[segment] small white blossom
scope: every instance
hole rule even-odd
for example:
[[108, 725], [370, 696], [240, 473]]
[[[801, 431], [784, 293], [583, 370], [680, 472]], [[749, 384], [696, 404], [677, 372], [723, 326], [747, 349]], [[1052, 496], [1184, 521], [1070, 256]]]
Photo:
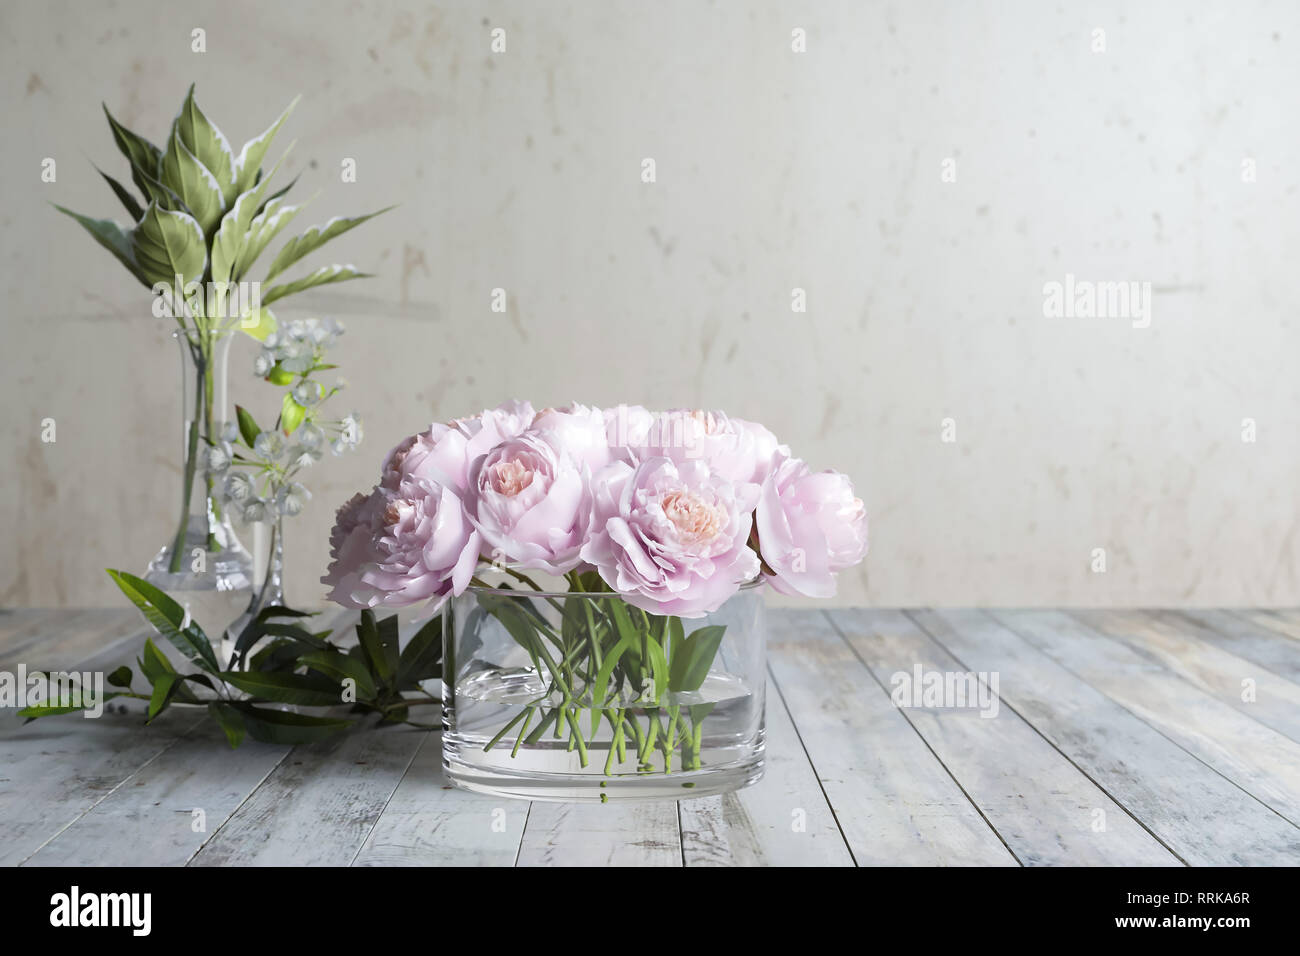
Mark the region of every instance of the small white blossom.
[[228, 499], [238, 502], [243, 502], [249, 499], [253, 493], [253, 483], [249, 476], [241, 472], [231, 472], [223, 479], [223, 491]]
[[254, 451], [262, 460], [271, 461], [278, 459], [284, 450], [285, 443], [277, 431], [261, 431], [254, 443]]

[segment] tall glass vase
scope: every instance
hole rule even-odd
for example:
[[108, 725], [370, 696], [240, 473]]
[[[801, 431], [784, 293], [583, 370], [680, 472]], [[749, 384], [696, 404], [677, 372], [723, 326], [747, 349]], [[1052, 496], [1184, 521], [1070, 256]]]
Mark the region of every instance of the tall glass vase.
[[[254, 526], [254, 552], [260, 558], [265, 554], [265, 569], [256, 566], [249, 601], [242, 614], [235, 618], [224, 633], [220, 649], [223, 665], [233, 661], [238, 640], [246, 627], [267, 607], [284, 606], [283, 583], [283, 551], [284, 515], [276, 511], [267, 522], [260, 522]], [[240, 665], [244, 665], [254, 649], [250, 646], [241, 652]]]
[[193, 619], [211, 633], [220, 633], [246, 601], [252, 574], [252, 558], [239, 541], [221, 503], [215, 479], [206, 468], [209, 449], [221, 446], [221, 434], [228, 419], [227, 365], [231, 335], [187, 329], [172, 333], [180, 351], [182, 375], [182, 486], [178, 512], [173, 513], [172, 535], [150, 564], [144, 577], [188, 608]]

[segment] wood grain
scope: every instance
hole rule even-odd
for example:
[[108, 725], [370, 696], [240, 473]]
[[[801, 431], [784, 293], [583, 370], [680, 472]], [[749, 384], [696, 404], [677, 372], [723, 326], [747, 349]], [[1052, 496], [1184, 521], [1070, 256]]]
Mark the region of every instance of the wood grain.
[[[992, 689], [1000, 689], [1000, 674], [972, 672], [971, 680], [982, 679], [988, 697], [965, 700], [966, 706], [953, 706], [955, 699], [934, 707], [908, 706], [903, 713], [1023, 865], [1175, 866], [1179, 861], [1080, 770], [1011, 709], [1001, 707]], [[881, 683], [902, 690], [913, 682], [918, 665], [924, 674], [967, 674], [967, 670], [900, 611], [831, 611], [829, 616]]]
[[[405, 729], [365, 727], [335, 739], [295, 748], [208, 841], [189, 864], [196, 866], [269, 866], [350, 865], [362, 848], [428, 732]], [[329, 840], [320, 839], [321, 833], [329, 833]]]
[[848, 866], [854, 864], [834, 815], [814, 773], [782, 699], [769, 685], [766, 712], [766, 763], [764, 777], [750, 788], [729, 794], [679, 801], [679, 810], [683, 857], [686, 866]]
[[419, 749], [355, 859], [353, 866], [512, 866], [517, 858], [529, 806], [529, 802], [492, 798], [453, 788], [442, 772], [441, 732], [425, 733]]
[[817, 612], [774, 611], [769, 614], [770, 663], [775, 680], [858, 865], [1016, 865], [1016, 860], [952, 777], [825, 618]]

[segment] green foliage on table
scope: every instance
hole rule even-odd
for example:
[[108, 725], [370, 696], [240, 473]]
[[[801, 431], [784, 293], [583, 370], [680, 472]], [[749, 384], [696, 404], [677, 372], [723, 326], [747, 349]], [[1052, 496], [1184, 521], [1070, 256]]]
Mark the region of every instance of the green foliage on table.
[[[310, 614], [280, 606], [266, 607], [237, 638], [231, 662], [223, 669], [207, 635], [176, 601], [146, 581], [128, 573], [110, 570], [111, 577], [157, 632], [196, 668], [181, 674], [149, 638], [136, 662], [143, 686], [137, 689], [135, 672], [123, 665], [107, 676], [108, 683], [120, 690], [104, 694], [103, 700], [126, 697], [147, 701], [149, 722], [173, 705], [203, 707], [223, 730], [233, 748], [247, 738], [277, 744], [309, 743], [346, 731], [367, 715], [377, 715], [382, 723], [408, 723], [422, 727], [410, 718], [410, 709], [441, 702], [422, 688], [422, 682], [442, 677], [442, 615], [437, 615], [425, 624], [399, 649], [397, 616], [377, 620], [372, 611], [363, 611], [357, 628], [358, 644], [345, 648], [329, 640], [331, 631], [313, 631], [306, 623]], [[20, 710], [19, 715], [29, 719], [77, 712], [91, 706], [68, 706], [66, 701], [52, 700]]]

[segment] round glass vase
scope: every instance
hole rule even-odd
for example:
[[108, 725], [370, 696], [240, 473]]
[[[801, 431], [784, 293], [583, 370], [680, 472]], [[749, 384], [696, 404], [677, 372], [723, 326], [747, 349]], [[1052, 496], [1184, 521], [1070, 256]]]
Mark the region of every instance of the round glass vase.
[[506, 797], [558, 801], [677, 799], [731, 792], [758, 781], [764, 767], [765, 619], [761, 586], [746, 585], [717, 611], [697, 619], [649, 615], [612, 594], [473, 587], [444, 607], [443, 720], [444, 768], [450, 780], [464, 789]]
[[186, 606], [194, 619], [210, 634], [219, 634], [247, 603], [253, 564], [251, 556], [238, 540], [215, 487], [216, 478], [206, 468], [208, 449], [220, 444], [228, 413], [227, 366], [231, 336], [227, 333], [188, 329], [172, 332], [181, 354], [182, 394], [181, 492], [178, 511], [172, 512], [169, 538], [149, 565], [144, 578]]

